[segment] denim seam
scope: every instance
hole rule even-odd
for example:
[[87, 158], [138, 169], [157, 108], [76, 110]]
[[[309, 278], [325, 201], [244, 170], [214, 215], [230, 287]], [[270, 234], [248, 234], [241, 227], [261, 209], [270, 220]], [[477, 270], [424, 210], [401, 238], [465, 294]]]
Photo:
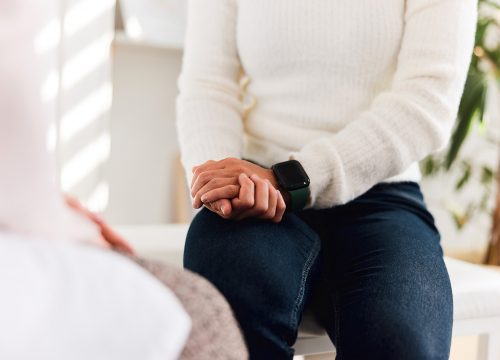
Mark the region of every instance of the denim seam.
[[296, 328], [298, 325], [298, 321], [297, 316], [298, 310], [304, 299], [305, 288], [310, 270], [312, 266], [314, 260], [317, 256], [319, 252], [320, 246], [320, 242], [318, 238], [314, 238], [314, 246], [305, 263], [304, 267], [302, 271], [301, 283], [298, 294], [296, 298], [294, 307], [290, 318], [289, 325], [292, 328]]

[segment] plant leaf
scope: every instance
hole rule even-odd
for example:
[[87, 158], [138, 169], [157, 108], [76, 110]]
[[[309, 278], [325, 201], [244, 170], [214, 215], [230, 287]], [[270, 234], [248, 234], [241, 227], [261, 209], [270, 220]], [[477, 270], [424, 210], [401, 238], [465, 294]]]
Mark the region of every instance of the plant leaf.
[[482, 184], [487, 185], [491, 183], [494, 179], [494, 172], [492, 168], [485, 166], [482, 167], [482, 171], [481, 180]]
[[471, 176], [472, 172], [472, 165], [468, 162], [463, 161], [464, 170], [463, 174], [459, 180], [456, 184], [456, 190], [459, 190], [467, 183]]
[[465, 88], [458, 112], [457, 123], [453, 132], [448, 152], [446, 156], [445, 166], [448, 171], [455, 160], [464, 141], [470, 129], [477, 111], [481, 114], [484, 114], [485, 101], [487, 90], [487, 79], [485, 74], [477, 71], [470, 71], [466, 83]]

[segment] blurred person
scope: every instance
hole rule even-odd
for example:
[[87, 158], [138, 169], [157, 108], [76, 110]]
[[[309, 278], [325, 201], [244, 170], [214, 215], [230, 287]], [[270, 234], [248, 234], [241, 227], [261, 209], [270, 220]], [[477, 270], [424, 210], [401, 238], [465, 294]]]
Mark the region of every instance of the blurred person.
[[189, 0], [187, 32], [177, 102], [177, 126], [184, 167], [197, 213], [190, 226], [184, 254], [184, 267], [205, 276], [227, 297], [242, 327], [252, 359], [291, 359], [303, 310], [309, 304], [335, 345], [338, 359], [449, 359], [453, 315], [452, 292], [437, 229], [420, 190], [419, 160], [447, 145], [458, 108], [472, 54], [477, 14], [477, 0], [337, 1]]
[[71, 197], [64, 198], [57, 187], [54, 156], [47, 151], [48, 118], [40, 99], [40, 69], [34, 50], [35, 27], [40, 6], [48, 6], [33, 0], [3, 0], [0, 4], [0, 126], [0, 283], [3, 289], [0, 304], [0, 358], [5, 359], [160, 359], [246, 359], [246, 348], [230, 308], [217, 290], [205, 280], [186, 271], [135, 257], [129, 244], [97, 215], [89, 211]]

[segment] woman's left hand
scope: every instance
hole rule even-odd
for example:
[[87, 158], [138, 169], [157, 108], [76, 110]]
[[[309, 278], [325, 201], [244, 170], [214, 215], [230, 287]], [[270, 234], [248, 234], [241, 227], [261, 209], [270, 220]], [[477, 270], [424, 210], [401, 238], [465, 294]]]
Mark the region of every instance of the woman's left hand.
[[[269, 181], [274, 188], [279, 189], [277, 181], [272, 170], [268, 169], [247, 161], [235, 158], [229, 158], [219, 161], [209, 161], [192, 169], [194, 175], [191, 185], [191, 194], [193, 198], [193, 207], [197, 209], [203, 206], [204, 202], [202, 199], [204, 195], [213, 190], [220, 189], [222, 193], [227, 194], [226, 198], [231, 199], [237, 197], [240, 191], [239, 178], [240, 174], [245, 174], [249, 177], [252, 175], [256, 175], [261, 179]], [[286, 201], [286, 194], [282, 194]]]

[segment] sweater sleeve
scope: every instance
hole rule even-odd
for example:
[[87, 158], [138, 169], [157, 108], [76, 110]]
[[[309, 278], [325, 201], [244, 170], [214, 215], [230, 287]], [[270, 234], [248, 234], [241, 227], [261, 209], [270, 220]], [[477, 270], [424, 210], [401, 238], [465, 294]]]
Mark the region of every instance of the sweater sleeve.
[[192, 177], [191, 168], [209, 160], [218, 160], [229, 157], [241, 157], [243, 142], [242, 104], [240, 97], [239, 75], [241, 67], [236, 44], [237, 0], [188, 0], [188, 20], [181, 76], [178, 80], [179, 94], [177, 98], [177, 128], [182, 160], [189, 183]]
[[375, 184], [403, 172], [413, 163], [422, 159], [434, 151], [445, 147], [449, 140], [463, 90], [472, 53], [477, 17], [477, 0], [406, 0], [405, 27], [397, 63], [397, 69], [389, 89], [379, 94], [373, 101], [370, 107], [337, 133], [311, 142], [298, 151], [290, 154], [290, 158], [294, 158], [301, 162], [311, 179], [311, 197], [308, 207], [325, 208], [345, 203], [362, 194]]

